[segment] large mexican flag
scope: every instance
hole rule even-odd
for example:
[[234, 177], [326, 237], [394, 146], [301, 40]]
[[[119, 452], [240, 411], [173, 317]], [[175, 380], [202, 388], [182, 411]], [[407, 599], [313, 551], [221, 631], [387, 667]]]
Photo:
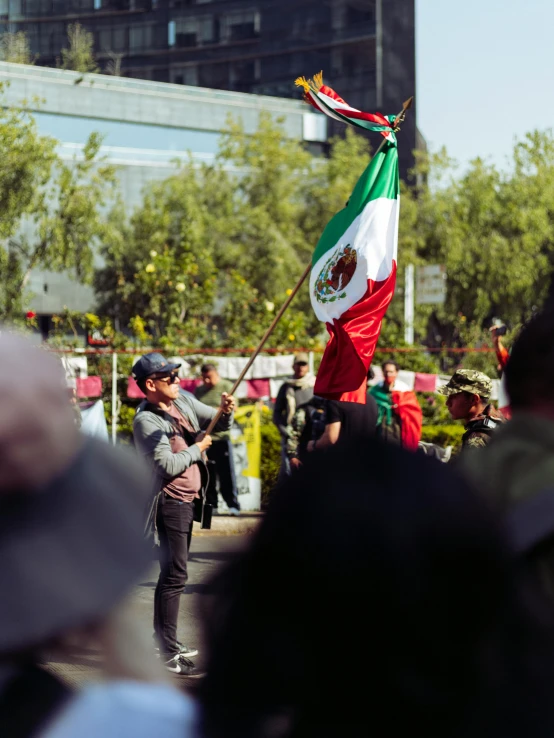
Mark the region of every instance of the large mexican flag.
[[374, 157], [358, 181], [346, 207], [334, 216], [325, 229], [318, 243], [312, 259], [310, 290], [312, 306], [318, 318], [326, 323], [330, 336], [318, 373], [314, 392], [326, 398], [366, 403], [366, 376], [373, 357], [380, 331], [382, 320], [394, 293], [396, 276], [399, 205], [399, 178], [396, 140], [387, 140], [382, 148]]
[[396, 118], [378, 113], [367, 113], [352, 107], [331, 88], [323, 84], [322, 72], [309, 81], [300, 76], [295, 83], [303, 88], [306, 101], [318, 110], [335, 119], [369, 130], [378, 131], [385, 137], [385, 141], [361, 176], [345, 208], [333, 217], [323, 232], [313, 256], [310, 284], [311, 302], [317, 317], [327, 325], [330, 337], [323, 356], [314, 390], [317, 395], [328, 398], [362, 403], [366, 402], [367, 372], [373, 357], [383, 317], [395, 291], [399, 208], [399, 183], [397, 142], [394, 129]]

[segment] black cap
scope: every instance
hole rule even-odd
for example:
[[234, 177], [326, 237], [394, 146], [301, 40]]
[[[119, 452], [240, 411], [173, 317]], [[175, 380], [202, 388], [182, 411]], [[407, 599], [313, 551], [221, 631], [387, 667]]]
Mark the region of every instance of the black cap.
[[134, 365], [132, 371], [133, 376], [137, 381], [159, 373], [169, 373], [174, 371], [179, 368], [182, 364], [174, 364], [167, 361], [164, 356], [156, 352], [152, 352], [141, 357]]

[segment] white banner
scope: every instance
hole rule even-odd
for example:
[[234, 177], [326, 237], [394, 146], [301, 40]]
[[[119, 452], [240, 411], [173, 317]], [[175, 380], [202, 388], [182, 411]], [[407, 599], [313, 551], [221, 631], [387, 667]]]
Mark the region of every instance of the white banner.
[[61, 360], [63, 366], [66, 374], [66, 378], [83, 378], [88, 376], [88, 364], [86, 356], [75, 356], [71, 357], [63, 356]]
[[84, 434], [108, 441], [109, 437], [104, 411], [103, 401], [99, 400], [89, 407], [81, 410], [82, 423], [81, 424], [81, 430]]
[[[257, 356], [245, 378], [250, 379], [282, 377], [292, 376], [294, 356], [293, 354], [278, 356]], [[236, 380], [248, 362], [248, 357], [227, 357], [205, 356], [202, 363], [212, 363], [216, 366], [221, 377], [231, 380]]]

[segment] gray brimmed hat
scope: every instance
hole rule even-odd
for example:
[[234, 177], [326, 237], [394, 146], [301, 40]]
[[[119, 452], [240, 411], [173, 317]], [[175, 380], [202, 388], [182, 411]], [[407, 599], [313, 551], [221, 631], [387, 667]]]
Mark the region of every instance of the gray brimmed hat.
[[71, 629], [93, 623], [107, 614], [144, 572], [150, 561], [150, 551], [144, 539], [145, 510], [152, 496], [149, 474], [136, 455], [91, 438], [86, 440], [78, 454], [63, 474], [43, 488], [27, 492], [15, 491], [0, 494], [0, 588], [2, 603], [0, 610], [0, 655], [40, 645]]
[[481, 372], [474, 370], [462, 370], [456, 371], [445, 386], [438, 388], [437, 392], [442, 395], [449, 396], [454, 394], [458, 394], [465, 391], [472, 394], [476, 394], [488, 400], [492, 393], [492, 381], [488, 376]]

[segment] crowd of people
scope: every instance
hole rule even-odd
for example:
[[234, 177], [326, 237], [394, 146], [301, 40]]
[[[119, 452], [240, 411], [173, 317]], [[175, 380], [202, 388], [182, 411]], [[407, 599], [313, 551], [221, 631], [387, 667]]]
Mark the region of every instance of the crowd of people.
[[[463, 451], [447, 465], [420, 452], [412, 436], [416, 412], [392, 360], [383, 365], [383, 381], [370, 390], [366, 406], [313, 397], [314, 380], [305, 353], [295, 356], [293, 377], [281, 387], [273, 416], [282, 436], [282, 473], [262, 522], [244, 551], [218, 573], [202, 621], [207, 659], [202, 675], [192, 660], [199, 649], [179, 641], [177, 629], [193, 522], [201, 520], [209, 498], [208, 463], [219, 462], [220, 488], [229, 506], [238, 508], [230, 479], [228, 437], [236, 402], [212, 365], [202, 367], [203, 384], [195, 398], [179, 390], [178, 365], [153, 352], [137, 360], [132, 372], [145, 395], [134, 420], [135, 451], [112, 447], [81, 435], [58, 359], [9, 332], [0, 333], [0, 549], [3, 564], [0, 570], [0, 735], [14, 737], [101, 738], [282, 738], [422, 734], [428, 737], [537, 738], [554, 734], [551, 686], [554, 667], [554, 466], [554, 312], [546, 310], [524, 326], [503, 366], [513, 417], [506, 421], [491, 404], [491, 380], [479, 372], [459, 369], [443, 389], [451, 415], [466, 424]], [[75, 692], [42, 666], [47, 651], [73, 652], [87, 647], [99, 655], [105, 680]], [[154, 634], [139, 627], [128, 595], [151, 561], [153, 543], [158, 551], [160, 570], [154, 598]], [[180, 691], [174, 675], [196, 680], [194, 698]], [[214, 437], [204, 432], [221, 409]]]
[[[366, 404], [324, 399], [314, 394], [315, 378], [308, 370], [308, 355], [302, 353], [295, 356], [293, 366], [293, 376], [284, 382], [280, 389], [274, 405], [273, 420], [281, 435], [281, 461], [280, 480], [286, 478], [305, 461], [309, 452], [363, 435], [374, 436], [382, 440], [410, 450], [418, 449], [445, 462], [451, 460], [451, 448], [445, 449], [421, 441], [422, 411], [415, 393], [399, 377], [400, 366], [393, 360], [385, 360], [381, 366], [383, 379], [375, 383], [371, 381], [375, 376], [373, 369], [369, 369]], [[492, 381], [488, 376], [476, 370], [458, 369], [448, 383], [438, 389], [438, 393], [446, 397], [446, 406], [453, 420], [461, 420], [466, 428], [461, 442], [463, 448], [486, 446], [494, 431], [505, 421], [504, 415], [491, 403]], [[495, 345], [505, 367], [507, 353], [499, 339], [495, 335]]]

